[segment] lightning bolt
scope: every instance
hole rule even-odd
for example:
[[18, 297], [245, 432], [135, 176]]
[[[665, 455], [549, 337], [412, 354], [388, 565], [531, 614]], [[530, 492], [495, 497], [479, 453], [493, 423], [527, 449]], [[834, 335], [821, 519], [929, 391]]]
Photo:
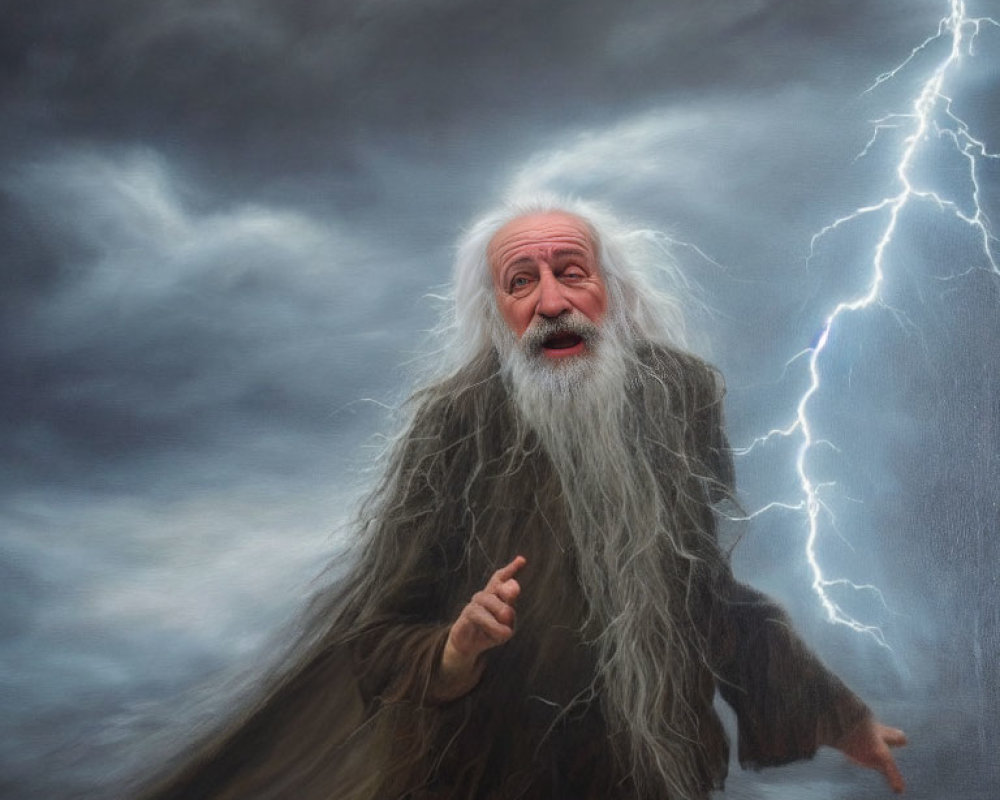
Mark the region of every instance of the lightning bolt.
[[[896, 192], [854, 210], [822, 228], [811, 239], [807, 265], [825, 236], [868, 215], [885, 214], [886, 220], [874, 248], [866, 290], [857, 296], [837, 303], [824, 320], [815, 342], [788, 362], [806, 359], [810, 383], [797, 402], [794, 419], [785, 427], [772, 430], [738, 453], [745, 453], [775, 437], [800, 437], [795, 463], [802, 498], [800, 503], [771, 503], [756, 514], [777, 508], [804, 512], [807, 523], [805, 553], [812, 575], [812, 586], [830, 621], [870, 635], [883, 646], [887, 646], [880, 628], [857, 621], [832, 598], [829, 590], [835, 586], [880, 593], [876, 587], [825, 576], [817, 554], [821, 515], [833, 515], [822, 500], [822, 490], [831, 484], [816, 482], [809, 469], [810, 456], [816, 447], [831, 443], [815, 438], [809, 411], [811, 401], [822, 389], [821, 364], [834, 327], [847, 315], [874, 308], [891, 310], [880, 296], [885, 278], [886, 258], [904, 211], [912, 204], [929, 201], [967, 225], [980, 244], [983, 260], [982, 268], [999, 275], [995, 239], [982, 206], [979, 177], [983, 160], [1000, 158], [998, 154], [989, 152], [984, 142], [972, 135], [969, 126], [954, 112], [952, 99], [944, 92], [950, 76], [959, 70], [964, 56], [973, 56], [976, 39], [985, 27], [1000, 27], [994, 18], [968, 16], [964, 0], [950, 0], [950, 13], [939, 21], [936, 32], [912, 49], [908, 57], [894, 68], [878, 76], [865, 93], [873, 91], [915, 63], [934, 43], [951, 41], [949, 50], [921, 85], [909, 112], [890, 114], [873, 122], [873, 135], [857, 158], [865, 157], [885, 130], [905, 130], [895, 168]], [[964, 160], [972, 189], [964, 210], [960, 203], [920, 184], [914, 166], [925, 145], [935, 139], [949, 141], [957, 158]]]

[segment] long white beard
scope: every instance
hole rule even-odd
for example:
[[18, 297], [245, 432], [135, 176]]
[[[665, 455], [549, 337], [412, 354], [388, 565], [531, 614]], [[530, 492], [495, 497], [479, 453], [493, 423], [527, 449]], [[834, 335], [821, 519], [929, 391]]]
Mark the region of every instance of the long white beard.
[[[684, 611], [673, 587], [685, 583], [685, 565], [691, 558], [678, 531], [676, 496], [667, 485], [685, 480], [681, 469], [666, 477], [651, 457], [647, 439], [675, 440], [684, 421], [677, 416], [665, 385], [650, 392], [630, 392], [641, 381], [656, 380], [644, 372], [633, 347], [608, 324], [598, 327], [577, 312], [555, 320], [536, 320], [519, 341], [508, 332], [498, 344], [502, 370], [523, 423], [537, 434], [559, 475], [577, 557], [577, 569], [587, 606], [584, 633], [594, 638], [598, 654], [597, 688], [612, 731], [624, 735], [629, 744], [627, 759], [640, 794], [655, 793], [654, 786], [666, 786], [672, 798], [701, 797], [689, 740], [697, 723], [686, 700], [691, 687], [684, 685], [688, 658], [697, 657], [676, 624]], [[544, 338], [567, 329], [583, 337], [588, 347], [581, 356], [548, 360], [540, 350]], [[638, 406], [635, 397], [653, 398], [650, 407]]]
[[[501, 364], [515, 403], [524, 420], [549, 444], [575, 438], [579, 444], [591, 442], [590, 423], [609, 415], [618, 416], [624, 403], [628, 356], [628, 347], [610, 325], [598, 326], [577, 310], [556, 319], [536, 318], [519, 340], [505, 327], [495, 336]], [[551, 335], [569, 331], [583, 338], [586, 349], [581, 355], [553, 360], [542, 353], [542, 343]]]

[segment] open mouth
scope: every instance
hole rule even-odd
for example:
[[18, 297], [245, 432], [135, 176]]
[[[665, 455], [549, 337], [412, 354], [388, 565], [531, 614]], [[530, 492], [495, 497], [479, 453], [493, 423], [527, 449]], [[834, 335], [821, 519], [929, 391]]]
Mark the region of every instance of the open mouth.
[[551, 357], [568, 356], [577, 354], [583, 351], [584, 347], [584, 339], [578, 334], [566, 331], [550, 335], [544, 339], [541, 346], [542, 352]]
[[568, 332], [563, 332], [550, 336], [544, 340], [542, 346], [547, 349], [566, 349], [571, 348], [582, 342], [582, 337], [576, 334]]

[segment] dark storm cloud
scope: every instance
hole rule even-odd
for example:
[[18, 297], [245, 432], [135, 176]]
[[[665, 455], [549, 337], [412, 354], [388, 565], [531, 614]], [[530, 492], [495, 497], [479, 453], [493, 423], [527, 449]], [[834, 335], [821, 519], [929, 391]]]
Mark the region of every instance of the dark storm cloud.
[[[248, 205], [198, 213], [165, 162], [146, 151], [107, 155], [72, 152], [47, 162], [24, 166], [8, 185], [9, 196], [21, 202], [40, 241], [57, 241], [65, 258], [44, 277], [35, 280], [33, 260], [12, 264], [10, 273], [29, 276], [14, 282], [38, 284], [7, 314], [2, 352], [8, 381], [3, 417], [11, 447], [4, 455], [30, 476], [54, 460], [77, 472], [83, 464], [115, 462], [143, 450], [182, 449], [217, 441], [252, 420], [278, 417], [293, 431], [298, 424], [335, 424], [330, 411], [356, 398], [343, 385], [351, 379], [351, 363], [362, 364], [379, 346], [365, 340], [362, 318], [397, 290], [386, 285], [385, 254], [327, 223], [298, 212]], [[383, 320], [381, 328], [391, 330], [391, 317]]]
[[[231, 2], [148, 4], [113, 2], [88, 7], [46, 2], [7, 25], [7, 61], [13, 118], [22, 122], [7, 133], [8, 143], [28, 147], [26, 125], [62, 135], [159, 142], [164, 149], [193, 159], [210, 155], [216, 183], [236, 180], [245, 190], [247, 174], [313, 171], [320, 162], [326, 172], [341, 174], [364, 199], [364, 175], [358, 172], [357, 151], [371, 145], [404, 147], [423, 156], [442, 147], [463, 153], [480, 137], [503, 152], [508, 146], [495, 132], [557, 127], [563, 120], [587, 121], [616, 110], [638, 109], [651, 97], [679, 97], [692, 91], [714, 91], [717, 85], [764, 89], [794, 81], [819, 81], [825, 64], [835, 61], [845, 80], [864, 78], [864, 61], [884, 43], [884, 26], [918, 25], [915, 13], [901, 21], [884, 8], [860, 2], [822, 5], [783, 2], [682, 4], [678, 3], [440, 2], [235, 3]], [[225, 175], [237, 166], [244, 180]]]
[[[389, 347], [365, 336], [357, 316], [394, 292], [379, 281], [377, 249], [304, 212], [247, 204], [218, 206], [151, 150], [79, 148], [16, 167], [4, 184], [23, 244], [5, 264], [15, 290], [7, 299], [0, 361], [3, 371], [3, 563], [0, 672], [7, 696], [5, 741], [0, 756], [13, 795], [60, 796], [91, 778], [80, 754], [119, 748], [152, 713], [148, 705], [186, 674], [206, 674], [256, 647], [295, 604], [332, 549], [329, 535], [349, 501], [338, 447], [346, 416], [336, 410], [357, 398], [362, 364]], [[29, 258], [33, 241], [45, 246], [44, 258]]]

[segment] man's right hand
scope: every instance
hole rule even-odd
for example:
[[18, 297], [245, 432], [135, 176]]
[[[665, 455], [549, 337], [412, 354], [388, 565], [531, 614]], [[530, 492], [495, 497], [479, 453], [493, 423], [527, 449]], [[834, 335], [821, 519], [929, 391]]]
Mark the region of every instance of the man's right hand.
[[483, 590], [476, 593], [451, 626], [442, 656], [440, 670], [440, 685], [435, 693], [442, 700], [457, 698], [471, 690], [478, 682], [484, 667], [480, 657], [486, 650], [505, 643], [513, 636], [516, 616], [514, 605], [522, 589], [514, 576], [527, 564], [525, 557], [519, 555], [492, 575]]

